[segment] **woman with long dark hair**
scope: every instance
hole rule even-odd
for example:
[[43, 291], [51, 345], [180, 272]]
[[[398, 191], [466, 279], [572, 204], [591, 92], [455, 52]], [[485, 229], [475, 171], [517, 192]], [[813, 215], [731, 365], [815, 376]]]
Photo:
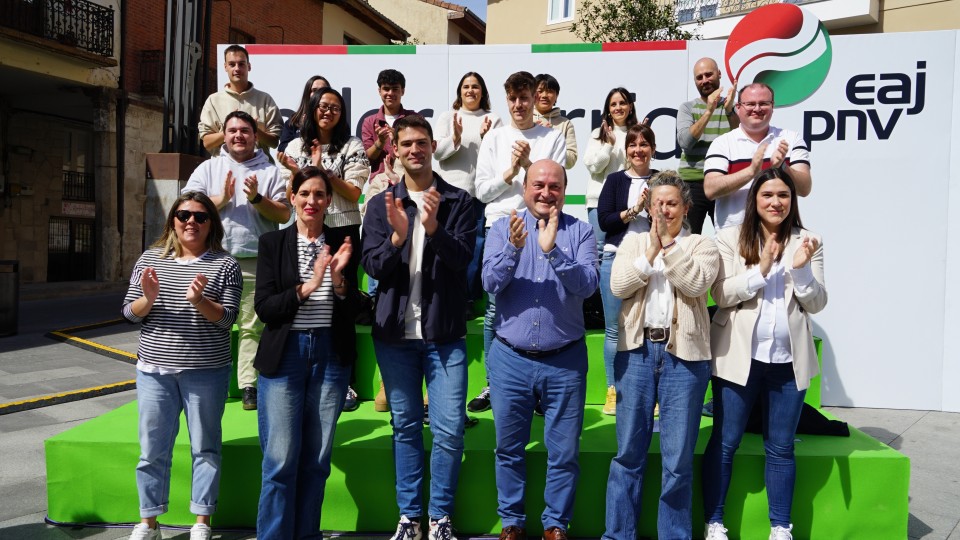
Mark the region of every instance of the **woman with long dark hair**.
[[137, 356], [138, 429], [141, 451], [136, 473], [141, 522], [133, 530], [131, 540], [160, 540], [156, 517], [167, 512], [173, 447], [179, 429], [181, 412], [185, 413], [193, 462], [190, 510], [198, 517], [189, 537], [194, 540], [211, 538], [210, 519], [216, 509], [221, 469], [222, 421], [231, 370], [230, 330], [238, 314], [242, 285], [241, 267], [221, 246], [224, 230], [214, 203], [204, 194], [192, 191], [181, 195], [170, 208], [161, 237], [137, 260], [121, 312], [128, 321], [141, 324]]
[[304, 118], [306, 117], [310, 98], [312, 94], [322, 88], [330, 86], [329, 80], [319, 75], [314, 75], [308, 79], [305, 84], [300, 103], [298, 109], [287, 121], [283, 123], [277, 151], [284, 152], [289, 143], [300, 136], [300, 131]]
[[638, 122], [632, 95], [626, 88], [618, 87], [609, 91], [603, 105], [603, 119], [600, 126], [593, 131], [582, 161], [590, 174], [586, 195], [586, 204], [589, 221], [594, 229], [598, 244], [598, 253], [602, 250], [605, 242], [605, 234], [599, 226], [597, 210], [599, 196], [606, 178], [613, 173], [624, 169], [625, 161], [625, 141], [627, 130]]
[[711, 293], [719, 308], [712, 322], [714, 426], [703, 460], [703, 493], [707, 540], [725, 540], [727, 536], [723, 525], [724, 505], [732, 473], [734, 455], [740, 443], [753, 405], [759, 399], [762, 410], [764, 448], [766, 454], [765, 477], [771, 527], [770, 540], [790, 540], [792, 525], [790, 519], [796, 472], [794, 439], [807, 387], [819, 370], [809, 316], [822, 310], [828, 301], [824, 280], [822, 243], [819, 236], [803, 228], [797, 205], [797, 191], [789, 173], [778, 167], [760, 172], [748, 192], [744, 221], [740, 226], [722, 229], [717, 237], [722, 266]]

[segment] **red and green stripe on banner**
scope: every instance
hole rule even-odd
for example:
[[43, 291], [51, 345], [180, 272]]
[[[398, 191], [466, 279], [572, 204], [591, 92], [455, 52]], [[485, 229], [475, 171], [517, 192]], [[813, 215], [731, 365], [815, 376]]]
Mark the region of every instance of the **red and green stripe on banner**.
[[[325, 54], [329, 55], [354, 54], [417, 54], [417, 45], [286, 45], [250, 44], [245, 46], [250, 54], [263, 55], [310, 55]], [[534, 44], [530, 45], [532, 53], [562, 53], [597, 52], [653, 51], [686, 50], [686, 41], [651, 41], [648, 42], [600, 43], [546, 44]]]

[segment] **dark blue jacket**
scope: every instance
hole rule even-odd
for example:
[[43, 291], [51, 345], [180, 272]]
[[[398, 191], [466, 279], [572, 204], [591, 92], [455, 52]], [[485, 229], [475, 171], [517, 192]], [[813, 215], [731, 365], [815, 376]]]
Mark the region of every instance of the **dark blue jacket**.
[[[619, 213], [631, 206], [627, 201], [632, 180], [624, 170], [609, 174], [604, 183], [597, 204], [597, 216], [600, 229], [606, 233], [605, 243], [618, 246], [624, 237], [629, 226], [628, 222], [624, 224]], [[650, 169], [651, 176], [660, 171]]]
[[[434, 172], [437, 189], [441, 197], [438, 218], [439, 225], [433, 236], [426, 236], [422, 258], [422, 284], [421, 333], [425, 341], [443, 343], [460, 339], [466, 335], [465, 311], [467, 286], [466, 269], [472, 257], [476, 238], [476, 223], [472, 199], [468, 193], [447, 183]], [[376, 311], [372, 332], [373, 337], [382, 341], [396, 343], [404, 338], [404, 321], [409, 295], [409, 261], [413, 222], [417, 213], [417, 205], [409, 196], [403, 180], [369, 200], [363, 222], [361, 263], [366, 273], [378, 280]], [[396, 200], [402, 200], [409, 222], [406, 242], [398, 249], [390, 240], [393, 230], [387, 222], [384, 199], [389, 190]]]

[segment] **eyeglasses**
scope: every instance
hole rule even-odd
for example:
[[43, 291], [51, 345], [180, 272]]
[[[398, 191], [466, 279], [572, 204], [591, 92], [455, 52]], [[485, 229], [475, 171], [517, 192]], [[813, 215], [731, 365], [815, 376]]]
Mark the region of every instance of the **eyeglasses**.
[[757, 102], [740, 102], [740, 106], [741, 106], [747, 109], [770, 109], [773, 105], [773, 101], [761, 101]]
[[317, 109], [322, 112], [329, 112], [333, 114], [339, 114], [342, 110], [341, 106], [335, 105], [329, 105], [324, 103], [320, 103], [317, 105]]
[[175, 216], [181, 223], [187, 223], [192, 215], [196, 223], [201, 224], [205, 223], [210, 218], [209, 213], [202, 211], [197, 211], [179, 210], [175, 212]]

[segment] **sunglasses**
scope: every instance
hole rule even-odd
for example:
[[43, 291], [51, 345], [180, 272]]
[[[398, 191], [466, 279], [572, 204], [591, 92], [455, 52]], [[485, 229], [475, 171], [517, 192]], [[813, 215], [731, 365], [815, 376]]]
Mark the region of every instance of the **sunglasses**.
[[208, 213], [203, 211], [197, 211], [179, 210], [175, 212], [175, 216], [181, 223], [187, 223], [192, 215], [196, 223], [201, 224], [205, 223], [210, 217]]

